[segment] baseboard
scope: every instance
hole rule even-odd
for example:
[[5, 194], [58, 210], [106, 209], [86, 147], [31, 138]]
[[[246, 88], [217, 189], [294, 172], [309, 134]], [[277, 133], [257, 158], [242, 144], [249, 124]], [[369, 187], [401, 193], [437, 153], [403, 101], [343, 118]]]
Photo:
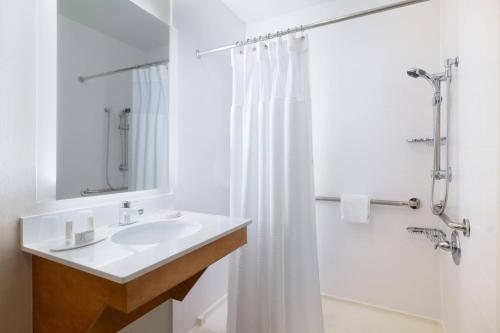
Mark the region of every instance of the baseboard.
[[323, 293], [321, 293], [322, 298], [331, 299], [339, 301], [351, 303], [359, 306], [363, 306], [381, 311], [390, 312], [405, 316], [412, 317], [421, 320], [437, 323], [443, 327], [443, 323], [441, 320], [434, 318], [420, 315], [391, 308], [372, 304], [364, 302], [353, 300], [348, 298], [340, 297]]
[[[427, 321], [439, 324], [442, 328], [444, 333], [448, 333], [447, 332], [444, 322], [442, 320], [430, 317], [420, 315], [399, 310], [391, 308], [380, 306], [358, 301], [347, 298], [322, 293], [321, 296], [324, 299], [331, 299], [333, 300], [351, 303], [356, 305], [370, 308], [382, 311], [394, 313], [405, 316], [414, 318], [420, 320]], [[197, 317], [196, 322], [197, 326], [203, 326], [207, 317], [217, 308], [225, 303], [227, 299], [227, 293], [211, 305]]]
[[196, 325], [199, 326], [203, 326], [205, 322], [207, 316], [209, 315], [227, 300], [227, 294], [223, 296], [211, 305], [199, 315], [196, 319]]

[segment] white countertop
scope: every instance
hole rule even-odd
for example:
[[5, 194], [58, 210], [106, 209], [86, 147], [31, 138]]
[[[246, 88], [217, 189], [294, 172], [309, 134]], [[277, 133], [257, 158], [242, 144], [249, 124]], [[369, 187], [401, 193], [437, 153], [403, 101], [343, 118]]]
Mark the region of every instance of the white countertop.
[[[107, 236], [107, 239], [99, 243], [80, 248], [62, 252], [54, 252], [50, 250], [58, 240], [53, 240], [36, 243], [24, 244], [21, 250], [92, 274], [119, 283], [126, 283], [161, 266], [225, 236], [248, 225], [251, 221], [247, 219], [196, 213], [182, 212], [182, 217], [175, 219], [163, 219], [152, 216], [141, 218], [139, 222], [128, 226], [119, 226], [115, 224], [98, 228], [95, 233]], [[125, 229], [158, 221], [167, 221], [167, 223], [195, 223], [201, 226], [199, 231], [189, 236], [164, 243], [141, 245], [121, 245], [112, 241], [112, 236], [116, 233]]]

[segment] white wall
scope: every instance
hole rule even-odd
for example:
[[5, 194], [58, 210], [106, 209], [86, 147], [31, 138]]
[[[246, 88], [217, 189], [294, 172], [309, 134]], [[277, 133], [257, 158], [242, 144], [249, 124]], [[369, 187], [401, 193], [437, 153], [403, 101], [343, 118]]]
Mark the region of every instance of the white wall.
[[[36, 211], [36, 176], [43, 179], [42, 185], [49, 187], [55, 182], [55, 140], [55, 108], [52, 108], [53, 114], [43, 119], [54, 121], [43, 128], [34, 128], [41, 100], [46, 105], [55, 105], [55, 83], [56, 9], [55, 1], [33, 1], [1, 0], [0, 5], [0, 101], [0, 150], [2, 158], [0, 164], [0, 332], [32, 333], [31, 302], [31, 263], [30, 256], [20, 252], [19, 235], [19, 217], [32, 211]], [[35, 139], [36, 131], [52, 135], [43, 145], [52, 144], [49, 153], [41, 151], [35, 153], [35, 147], [40, 147], [40, 140]], [[133, 324], [130, 332], [154, 332], [150, 326], [141, 322]], [[67, 201], [67, 207], [85, 205], [80, 201]], [[168, 319], [168, 305], [161, 307]], [[169, 331], [163, 326], [157, 332]], [[35, 164], [42, 161], [43, 167]], [[95, 202], [92, 198], [84, 202]], [[165, 320], [156, 318], [158, 323]], [[100, 201], [110, 200], [101, 197]], [[44, 209], [52, 205], [47, 203]], [[154, 319], [152, 314], [148, 319]], [[132, 194], [131, 197], [140, 198]]]
[[443, 0], [441, 6], [442, 58], [459, 55], [460, 63], [453, 87], [452, 140], [452, 165], [454, 169], [450, 215], [455, 218], [469, 217], [471, 222], [471, 237], [467, 239], [462, 238], [462, 262], [458, 268], [450, 260], [449, 255], [443, 254], [441, 262], [442, 266], [443, 317], [448, 333], [489, 333], [498, 332], [496, 293], [497, 284], [496, 265], [497, 257], [496, 253], [498, 221], [498, 142], [499, 50], [499, 9], [498, 1], [492, 0], [471, 1], [461, 0]]
[[[234, 42], [244, 37], [244, 25], [218, 0], [175, 0], [173, 4], [173, 25], [178, 31], [179, 48], [177, 52], [178, 64], [177, 128], [178, 149], [176, 186], [175, 191], [177, 208], [187, 210], [220, 214], [229, 214], [229, 115], [231, 100], [232, 75], [229, 53], [222, 53], [198, 60], [195, 56], [195, 48], [203, 49]], [[209, 269], [191, 291], [183, 302], [174, 302], [174, 333], [186, 333], [194, 326], [196, 317], [210, 305], [225, 294], [227, 286], [227, 272], [225, 260]]]
[[36, 94], [36, 70], [35, 66], [36, 46], [36, 1], [0, 0], [0, 101], [0, 151], [1, 155], [0, 170], [0, 319], [0, 332], [31, 332], [31, 263], [30, 256], [21, 253], [19, 247], [19, 234], [18, 217], [32, 206], [35, 200], [35, 158], [34, 145]]
[[[428, 241], [411, 238], [406, 231], [407, 226], [436, 226], [436, 220], [429, 212], [430, 171], [432, 150], [426, 146], [409, 146], [405, 139], [432, 136], [432, 91], [425, 81], [408, 78], [405, 71], [410, 67], [417, 66], [433, 71], [441, 71], [439, 49], [439, 2], [433, 1], [309, 31], [314, 142], [316, 191], [318, 195], [336, 196], [345, 193], [370, 194], [373, 198], [403, 200], [416, 196], [423, 200], [423, 208], [415, 212], [406, 208], [372, 206], [371, 225], [352, 225], [341, 222], [338, 203], [317, 203], [317, 214], [320, 270], [322, 292], [328, 294], [435, 318], [440, 318], [439, 269], [439, 255]], [[383, 1], [334, 1], [281, 16], [267, 21], [250, 24], [247, 31], [249, 37], [382, 5]]]

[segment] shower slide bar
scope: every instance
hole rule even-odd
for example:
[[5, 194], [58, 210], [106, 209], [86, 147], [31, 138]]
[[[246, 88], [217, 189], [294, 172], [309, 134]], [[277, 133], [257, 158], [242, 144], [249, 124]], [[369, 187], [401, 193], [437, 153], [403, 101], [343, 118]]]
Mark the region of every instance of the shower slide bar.
[[317, 28], [341, 22], [387, 11], [412, 5], [429, 1], [431, 0], [407, 0], [366, 10], [360, 11], [350, 14], [323, 21], [316, 22], [308, 25], [303, 25], [285, 30], [267, 34], [237, 42], [233, 44], [206, 50], [196, 50], [195, 53], [197, 58], [201, 58], [202, 56], [232, 49], [247, 45], [261, 42], [284, 36], [290, 34], [298, 33]]
[[[421, 200], [417, 198], [412, 198], [407, 201], [399, 201], [387, 200], [371, 199], [369, 203], [377, 205], [396, 206], [404, 206], [408, 207], [412, 209], [417, 209], [421, 208]], [[342, 201], [340, 197], [339, 197], [338, 197], [317, 196], [315, 201], [321, 201], [338, 202]]]
[[117, 188], [109, 189], [111, 188], [96, 189], [82, 188], [80, 193], [82, 197], [99, 194], [112, 193], [127, 191], [128, 189], [128, 187], [119, 187], [121, 188]]

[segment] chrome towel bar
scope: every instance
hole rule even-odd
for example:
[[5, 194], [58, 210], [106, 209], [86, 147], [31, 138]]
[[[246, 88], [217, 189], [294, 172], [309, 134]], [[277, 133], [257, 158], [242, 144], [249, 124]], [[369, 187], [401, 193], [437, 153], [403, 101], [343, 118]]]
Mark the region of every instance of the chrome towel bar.
[[[412, 198], [407, 201], [399, 201], [387, 200], [371, 199], [369, 203], [377, 205], [400, 206], [404, 206], [408, 207], [412, 209], [417, 209], [421, 208], [421, 200], [417, 198]], [[341, 202], [341, 197], [337, 197], [317, 196], [316, 199], [318, 201]]]

